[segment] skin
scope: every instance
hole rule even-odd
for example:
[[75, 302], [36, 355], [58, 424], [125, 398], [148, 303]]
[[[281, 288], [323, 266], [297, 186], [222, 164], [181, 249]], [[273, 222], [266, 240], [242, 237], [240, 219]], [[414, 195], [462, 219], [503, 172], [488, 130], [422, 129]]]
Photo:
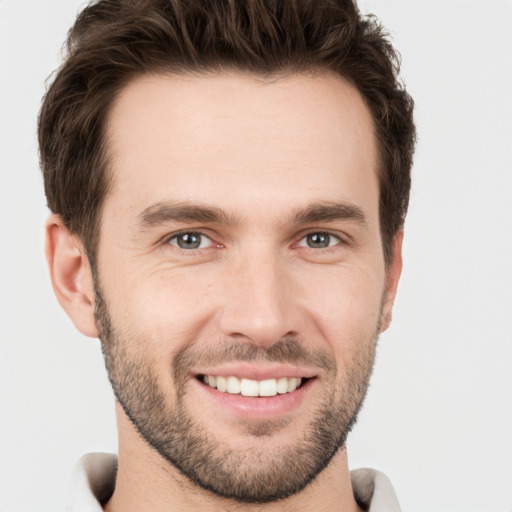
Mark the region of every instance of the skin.
[[[133, 81], [121, 92], [110, 113], [107, 134], [111, 146], [113, 182], [103, 207], [98, 255], [98, 279], [113, 322], [122, 332], [126, 353], [145, 356], [161, 389], [172, 403], [174, 390], [168, 364], [183, 350], [215, 349], [236, 342], [266, 349], [292, 335], [308, 349], [329, 355], [338, 370], [333, 381], [320, 371], [298, 406], [271, 421], [283, 420], [264, 438], [250, 434], [254, 419], [241, 418], [205, 394], [191, 374], [186, 382], [184, 404], [189, 415], [214, 438], [240, 452], [264, 446], [265, 453], [297, 445], [330, 387], [347, 385], [344, 379], [359, 357], [365, 357], [371, 369], [377, 335], [388, 326], [401, 268], [401, 231], [394, 238], [392, 263], [385, 268], [379, 224], [378, 158], [371, 116], [359, 93], [343, 79], [329, 75], [293, 75], [271, 80], [237, 73], [194, 76], [152, 75]], [[239, 504], [195, 487], [142, 439], [118, 404], [119, 468], [115, 493], [105, 509], [109, 511], [162, 510], [227, 510], [359, 511], [352, 494], [346, 452], [343, 446], [310, 486], [283, 501], [258, 505]], [[51, 216], [47, 224], [47, 253], [55, 294], [79, 330], [89, 336], [99, 336], [94, 314], [95, 300], [91, 270], [79, 238], [67, 231], [58, 216]], [[166, 213], [177, 206], [219, 208], [223, 214], [212, 221], [170, 218]], [[205, 237], [199, 250], [179, 249], [175, 235], [184, 231], [202, 233]], [[328, 233], [332, 236], [329, 248], [309, 248], [307, 234]], [[304, 215], [314, 206], [332, 212], [335, 204], [339, 214], [323, 220]], [[256, 372], [270, 366], [258, 360]]]

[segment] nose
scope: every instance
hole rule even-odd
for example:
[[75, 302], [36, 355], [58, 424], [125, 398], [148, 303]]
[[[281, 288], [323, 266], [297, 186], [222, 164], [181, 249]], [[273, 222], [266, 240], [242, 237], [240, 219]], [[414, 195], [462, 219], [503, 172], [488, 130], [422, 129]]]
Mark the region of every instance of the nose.
[[222, 295], [222, 305], [220, 313], [220, 328], [224, 336], [236, 339], [243, 339], [258, 346], [270, 346], [284, 337], [299, 336], [301, 329], [301, 317], [298, 306], [294, 300], [294, 282], [292, 273], [285, 263], [277, 255], [261, 254], [242, 258], [231, 272], [225, 283]]

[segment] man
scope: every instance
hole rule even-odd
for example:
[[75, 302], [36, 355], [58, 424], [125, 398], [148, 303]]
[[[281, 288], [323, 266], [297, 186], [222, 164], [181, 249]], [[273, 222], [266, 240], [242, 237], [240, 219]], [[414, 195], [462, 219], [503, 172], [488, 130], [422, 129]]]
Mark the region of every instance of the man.
[[39, 118], [39, 139], [46, 194], [52, 214], [47, 223], [47, 254], [53, 286], [60, 303], [82, 333], [101, 339], [108, 374], [116, 397], [119, 438], [119, 457], [97, 454], [83, 458], [74, 474], [76, 487], [70, 510], [124, 512], [139, 510], [304, 510], [313, 511], [400, 510], [386, 476], [368, 469], [349, 474], [345, 443], [367, 390], [379, 334], [388, 327], [401, 269], [402, 230], [408, 202], [414, 134], [411, 99], [398, 82], [396, 56], [375, 20], [362, 18], [351, 1], [105, 0], [90, 4], [80, 15], [68, 38], [69, 54], [46, 95]]

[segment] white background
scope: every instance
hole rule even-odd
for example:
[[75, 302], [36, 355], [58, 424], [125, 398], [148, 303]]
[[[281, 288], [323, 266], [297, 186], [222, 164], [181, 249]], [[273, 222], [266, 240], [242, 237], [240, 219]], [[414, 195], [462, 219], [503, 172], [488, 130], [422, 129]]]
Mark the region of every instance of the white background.
[[[512, 103], [511, 99], [512, 7], [511, 0], [365, 0], [362, 8], [377, 14], [391, 32], [403, 59], [403, 76], [417, 103], [416, 115], [419, 137], [410, 214], [406, 225], [405, 266], [392, 326], [382, 338], [374, 378], [359, 422], [349, 440], [350, 467], [371, 466], [386, 472], [393, 482], [405, 512], [512, 512], [512, 337], [510, 333], [512, 274]], [[46, 211], [36, 149], [36, 117], [47, 76], [58, 64], [61, 44], [81, 2], [73, 0], [0, 0], [0, 511], [5, 512], [50, 512], [64, 510], [70, 473], [75, 461], [86, 451], [117, 451], [112, 395], [103, 368], [98, 341], [80, 336], [58, 305], [51, 290], [43, 255], [43, 227]]]

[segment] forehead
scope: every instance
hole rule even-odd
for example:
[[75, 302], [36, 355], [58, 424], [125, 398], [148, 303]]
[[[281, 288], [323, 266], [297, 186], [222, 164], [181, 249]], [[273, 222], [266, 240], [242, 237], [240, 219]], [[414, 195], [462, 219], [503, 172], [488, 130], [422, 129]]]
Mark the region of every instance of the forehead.
[[272, 79], [233, 72], [229, 73], [187, 76], [170, 74], [147, 75], [132, 82], [120, 93], [110, 112], [107, 128], [107, 137], [111, 153], [113, 184], [106, 202], [120, 202], [114, 208], [125, 208], [127, 214], [135, 215], [126, 209], [131, 205], [140, 209], [158, 201], [173, 199], [215, 204], [228, 203], [235, 209], [274, 200], [292, 208], [307, 200], [337, 201], [352, 198], [343, 196], [347, 191], [365, 196], [375, 202], [378, 187], [376, 183], [377, 153], [371, 116], [359, 92], [342, 78], [328, 74], [305, 75], [299, 74]]

